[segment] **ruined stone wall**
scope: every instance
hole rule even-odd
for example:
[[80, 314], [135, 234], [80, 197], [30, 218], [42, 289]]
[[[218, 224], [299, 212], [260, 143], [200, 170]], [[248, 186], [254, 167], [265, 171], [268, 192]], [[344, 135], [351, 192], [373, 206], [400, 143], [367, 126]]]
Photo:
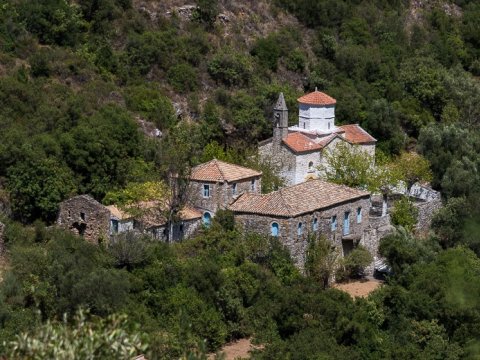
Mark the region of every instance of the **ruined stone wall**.
[[[172, 242], [179, 242], [185, 239], [192, 237], [195, 233], [201, 226], [201, 219], [194, 219], [192, 220], [184, 221], [180, 223], [174, 224], [173, 229], [173, 233]], [[165, 242], [167, 241], [167, 234], [165, 226], [156, 226], [158, 227], [153, 227], [146, 230], [146, 233], [153, 237], [154, 239], [159, 240]]]
[[394, 232], [395, 230], [394, 226], [391, 225], [390, 216], [386, 215], [387, 216], [370, 216], [369, 225], [365, 228], [363, 236], [360, 244], [364, 246], [370, 253], [374, 257], [372, 262], [365, 270], [366, 275], [373, 275], [374, 271], [374, 265], [376, 260], [380, 259], [380, 256], [378, 252], [379, 245], [381, 239]]
[[419, 201], [414, 203], [414, 205], [418, 210], [418, 214], [417, 223], [415, 227], [415, 231], [419, 234], [425, 234], [429, 232], [431, 225], [432, 219], [434, 215], [442, 206], [442, 202], [440, 198], [439, 198], [428, 201]]
[[72, 232], [77, 235], [83, 236], [87, 241], [96, 244], [100, 241], [108, 241], [110, 230], [110, 213], [108, 209], [88, 195], [80, 195], [67, 200], [60, 204], [60, 209], [57, 221], [58, 225]]

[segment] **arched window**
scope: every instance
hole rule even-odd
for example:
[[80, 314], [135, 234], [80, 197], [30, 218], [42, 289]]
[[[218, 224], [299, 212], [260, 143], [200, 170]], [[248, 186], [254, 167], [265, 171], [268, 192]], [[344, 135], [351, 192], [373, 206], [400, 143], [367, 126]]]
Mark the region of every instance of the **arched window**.
[[297, 228], [297, 235], [300, 236], [303, 234], [303, 226], [302, 222], [299, 222]]
[[203, 215], [203, 224], [207, 227], [209, 227], [211, 224], [211, 214], [209, 212], [205, 212]]
[[313, 231], [317, 231], [318, 229], [318, 220], [319, 219], [315, 218], [313, 220], [313, 226], [312, 224], [313, 230]]
[[310, 161], [308, 165], [308, 170], [309, 172], [313, 172], [314, 170], [314, 165], [312, 161]]
[[278, 237], [279, 233], [279, 224], [275, 222], [271, 224], [271, 235], [274, 237]]

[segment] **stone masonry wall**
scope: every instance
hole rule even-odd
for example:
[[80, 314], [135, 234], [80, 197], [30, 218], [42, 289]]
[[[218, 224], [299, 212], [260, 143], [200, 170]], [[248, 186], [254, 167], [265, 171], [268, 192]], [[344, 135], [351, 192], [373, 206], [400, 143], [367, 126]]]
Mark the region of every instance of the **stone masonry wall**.
[[100, 241], [107, 241], [109, 237], [110, 227], [110, 212], [106, 207], [87, 195], [80, 195], [67, 200], [60, 204], [60, 209], [57, 221], [58, 225], [78, 235], [82, 236], [88, 241], [97, 245]]
[[278, 170], [279, 176], [285, 180], [285, 186], [295, 185], [296, 167], [296, 156], [283, 144], [276, 144], [272, 141], [267, 141], [260, 144], [259, 149], [259, 154], [262, 160], [272, 164], [273, 167]]
[[[341, 250], [343, 255], [343, 248], [342, 239], [359, 242], [362, 238], [365, 229], [368, 225], [369, 221], [369, 209], [370, 201], [367, 197], [355, 201], [337, 205], [337, 206], [292, 218], [288, 218], [276, 217], [252, 214], [245, 214], [239, 213], [235, 214], [236, 223], [241, 225], [245, 231], [254, 232], [265, 235], [271, 235], [271, 223], [275, 222], [279, 224], [279, 239], [287, 248], [290, 252], [293, 259], [299, 268], [303, 269], [306, 258], [307, 242], [309, 234], [313, 233], [313, 222], [316, 217], [318, 224], [318, 230], [315, 232], [319, 235], [324, 235], [333, 245]], [[346, 211], [350, 212], [350, 232], [348, 236], [343, 236], [343, 226], [344, 215]], [[331, 225], [331, 220], [333, 215], [337, 215], [337, 229], [332, 232]], [[356, 212], [358, 208], [362, 208], [362, 221], [357, 223]], [[298, 224], [302, 222], [302, 235], [298, 236]]]
[[428, 201], [424, 201], [426, 202], [420, 201], [413, 204], [418, 210], [418, 214], [417, 223], [415, 229], [417, 233], [424, 234], [430, 230], [432, 219], [434, 215], [442, 206], [442, 202], [440, 198], [439, 198]]
[[[221, 183], [194, 181], [190, 181], [191, 191], [190, 189], [191, 196], [191, 200], [190, 198], [191, 205], [203, 211], [207, 211], [213, 214], [220, 209], [224, 209], [238, 197], [243, 192], [255, 193], [259, 194], [261, 191], [261, 177], [253, 177], [251, 178], [243, 179], [236, 182], [237, 186], [237, 195], [233, 194], [232, 186], [233, 182], [231, 183], [226, 182]], [[203, 197], [203, 184], [210, 184], [210, 197], [206, 198]], [[251, 185], [251, 181], [255, 179], [255, 188], [252, 192]]]
[[4, 234], [5, 226], [1, 221], [0, 223], [0, 256], [4, 253], [5, 249], [5, 241]]

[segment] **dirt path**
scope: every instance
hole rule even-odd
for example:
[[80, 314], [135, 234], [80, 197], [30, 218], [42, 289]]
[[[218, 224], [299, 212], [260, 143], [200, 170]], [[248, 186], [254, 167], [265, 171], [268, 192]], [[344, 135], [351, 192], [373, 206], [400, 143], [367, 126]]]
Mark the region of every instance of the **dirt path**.
[[336, 284], [332, 286], [338, 289], [344, 291], [349, 294], [353, 297], [366, 297], [372, 292], [380, 286], [381, 286], [383, 282], [378, 280], [370, 279], [369, 280], [357, 281], [348, 283]]
[[[227, 360], [250, 359], [249, 351], [260, 348], [262, 347], [251, 344], [251, 339], [241, 339], [234, 342], [229, 343], [223, 346], [221, 350], [219, 350], [218, 354], [222, 354], [225, 356], [223, 359]], [[210, 360], [215, 360], [217, 355], [212, 354], [207, 358]]]

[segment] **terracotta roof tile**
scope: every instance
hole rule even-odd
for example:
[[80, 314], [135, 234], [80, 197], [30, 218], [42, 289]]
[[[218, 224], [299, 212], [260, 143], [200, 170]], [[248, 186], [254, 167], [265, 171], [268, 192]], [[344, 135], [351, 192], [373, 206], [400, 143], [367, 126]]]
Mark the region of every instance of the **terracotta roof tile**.
[[[167, 222], [164, 214], [162, 210], [166, 208], [164, 204], [163, 207], [159, 201], [149, 201], [147, 202], [140, 202], [131, 206], [131, 210], [121, 210], [118, 206], [114, 205], [107, 206], [106, 208], [110, 211], [111, 215], [119, 220], [124, 220], [136, 218], [142, 222], [147, 227], [151, 227], [164, 225]], [[202, 218], [202, 213], [186, 205], [179, 213], [181, 220], [187, 221]]]
[[351, 124], [347, 125], [340, 126], [338, 127], [344, 132], [343, 137], [349, 142], [353, 144], [363, 144], [376, 142], [377, 140], [374, 138], [366, 131], [357, 124]]
[[261, 195], [245, 193], [238, 198], [234, 203], [229, 206], [229, 209], [235, 212], [287, 217], [293, 217], [308, 213], [348, 201], [370, 196], [369, 192], [356, 189], [319, 180], [311, 180], [293, 186], [284, 188], [278, 191], [267, 194]]
[[298, 102], [302, 104], [315, 105], [335, 105], [337, 100], [324, 93], [316, 90], [315, 91], [305, 95], [297, 99]]
[[288, 136], [282, 140], [291, 150], [298, 153], [314, 151], [321, 150], [337, 136], [337, 134], [331, 134], [327, 136], [319, 138], [315, 136], [309, 136], [306, 134], [299, 132], [292, 132], [287, 135]]
[[214, 159], [206, 163], [201, 164], [193, 168], [190, 177], [191, 180], [215, 182], [223, 182], [225, 181], [230, 182], [242, 179], [261, 176], [261, 172], [252, 169], [237, 165], [224, 162], [219, 160]]

